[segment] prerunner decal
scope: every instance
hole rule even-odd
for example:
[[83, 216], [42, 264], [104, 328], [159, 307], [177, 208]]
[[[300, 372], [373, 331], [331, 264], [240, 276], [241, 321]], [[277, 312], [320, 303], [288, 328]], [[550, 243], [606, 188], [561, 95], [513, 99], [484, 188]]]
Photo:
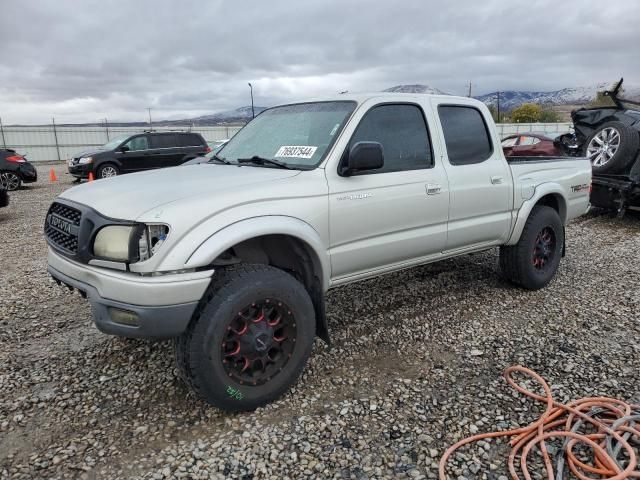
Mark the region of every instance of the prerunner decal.
[[312, 146], [281, 146], [279, 150], [276, 152], [275, 157], [288, 158], [300, 158], [311, 159], [318, 147]]

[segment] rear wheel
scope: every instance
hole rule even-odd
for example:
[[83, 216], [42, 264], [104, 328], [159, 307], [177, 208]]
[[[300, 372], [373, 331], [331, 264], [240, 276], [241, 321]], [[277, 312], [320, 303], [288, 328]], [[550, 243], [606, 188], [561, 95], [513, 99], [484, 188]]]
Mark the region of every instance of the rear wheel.
[[18, 190], [21, 187], [22, 181], [21, 177], [14, 172], [2, 171], [0, 174], [0, 184], [5, 190], [12, 191]]
[[547, 206], [535, 206], [526, 223], [518, 243], [513, 246], [503, 246], [500, 250], [500, 268], [507, 279], [527, 289], [533, 290], [543, 288], [551, 281], [557, 270], [562, 254], [564, 243], [564, 230], [561, 219], [556, 210]]
[[183, 378], [200, 398], [217, 407], [226, 410], [251, 410], [277, 399], [297, 380], [305, 365], [311, 350], [315, 335], [315, 315], [311, 299], [301, 283], [284, 271], [264, 265], [239, 265], [217, 271], [215, 280], [185, 333], [175, 341], [177, 365]]
[[119, 175], [119, 170], [117, 166], [110, 163], [106, 163], [99, 166], [97, 172], [97, 178], [101, 179], [114, 177]]
[[626, 168], [636, 157], [640, 143], [640, 137], [637, 131], [626, 125], [620, 122], [612, 121], [604, 124], [589, 137], [586, 142], [585, 155], [590, 159], [594, 173], [599, 174], [620, 172]]

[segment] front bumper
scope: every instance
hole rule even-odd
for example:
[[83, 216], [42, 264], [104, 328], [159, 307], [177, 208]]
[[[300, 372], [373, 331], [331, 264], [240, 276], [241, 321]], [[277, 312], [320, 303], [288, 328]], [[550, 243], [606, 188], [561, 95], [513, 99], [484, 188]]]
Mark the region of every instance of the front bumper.
[[[184, 332], [199, 302], [209, 285], [213, 270], [198, 272], [147, 277], [85, 265], [70, 261], [49, 249], [48, 262], [48, 271], [55, 280], [79, 291], [90, 302], [95, 323], [98, 329], [105, 333], [134, 338], [148, 338], [161, 339], [175, 337]], [[138, 318], [134, 325], [121, 323], [114, 320], [114, 309], [130, 312]]]
[[73, 176], [77, 178], [88, 178], [90, 172], [92, 171], [93, 165], [92, 163], [88, 164], [80, 164], [68, 165], [68, 172]]

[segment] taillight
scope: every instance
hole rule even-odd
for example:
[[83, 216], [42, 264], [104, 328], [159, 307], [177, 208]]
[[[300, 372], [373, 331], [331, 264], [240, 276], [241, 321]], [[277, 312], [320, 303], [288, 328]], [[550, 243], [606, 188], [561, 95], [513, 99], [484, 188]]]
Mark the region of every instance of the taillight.
[[10, 162], [14, 162], [18, 163], [22, 162], [26, 162], [25, 158], [19, 155], [12, 155], [14, 156], [10, 156], [6, 157], [6, 160]]
[[206, 151], [205, 149], [205, 153], [210, 153], [212, 151], [211, 147], [207, 146]]

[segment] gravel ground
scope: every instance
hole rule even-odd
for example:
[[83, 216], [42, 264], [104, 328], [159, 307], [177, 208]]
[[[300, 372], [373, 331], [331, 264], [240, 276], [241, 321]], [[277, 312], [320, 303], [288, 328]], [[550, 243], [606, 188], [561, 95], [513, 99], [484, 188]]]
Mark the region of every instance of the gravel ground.
[[[329, 323], [334, 345], [331, 351], [318, 341], [303, 377], [282, 399], [253, 413], [227, 414], [199, 402], [176, 377], [172, 344], [129, 340], [102, 335], [93, 327], [87, 302], [48, 279], [42, 225], [46, 210], [54, 196], [72, 185], [62, 166], [56, 166], [60, 182], [50, 184], [46, 167], [40, 167], [40, 182], [11, 195], [11, 206], [0, 213], [0, 478], [326, 478], [437, 478], [437, 462], [448, 445], [471, 433], [525, 425], [543, 410], [514, 394], [501, 378], [501, 370], [514, 363], [529, 366], [548, 379], [559, 401], [598, 394], [640, 401], [640, 323], [637, 316], [640, 304], [640, 215], [633, 214], [620, 221], [601, 214], [589, 214], [567, 227], [568, 253], [550, 287], [533, 293], [513, 288], [499, 277], [496, 250], [417, 268], [334, 290], [328, 296]], [[464, 448], [450, 461], [450, 478], [506, 479], [507, 443], [501, 439]]]

